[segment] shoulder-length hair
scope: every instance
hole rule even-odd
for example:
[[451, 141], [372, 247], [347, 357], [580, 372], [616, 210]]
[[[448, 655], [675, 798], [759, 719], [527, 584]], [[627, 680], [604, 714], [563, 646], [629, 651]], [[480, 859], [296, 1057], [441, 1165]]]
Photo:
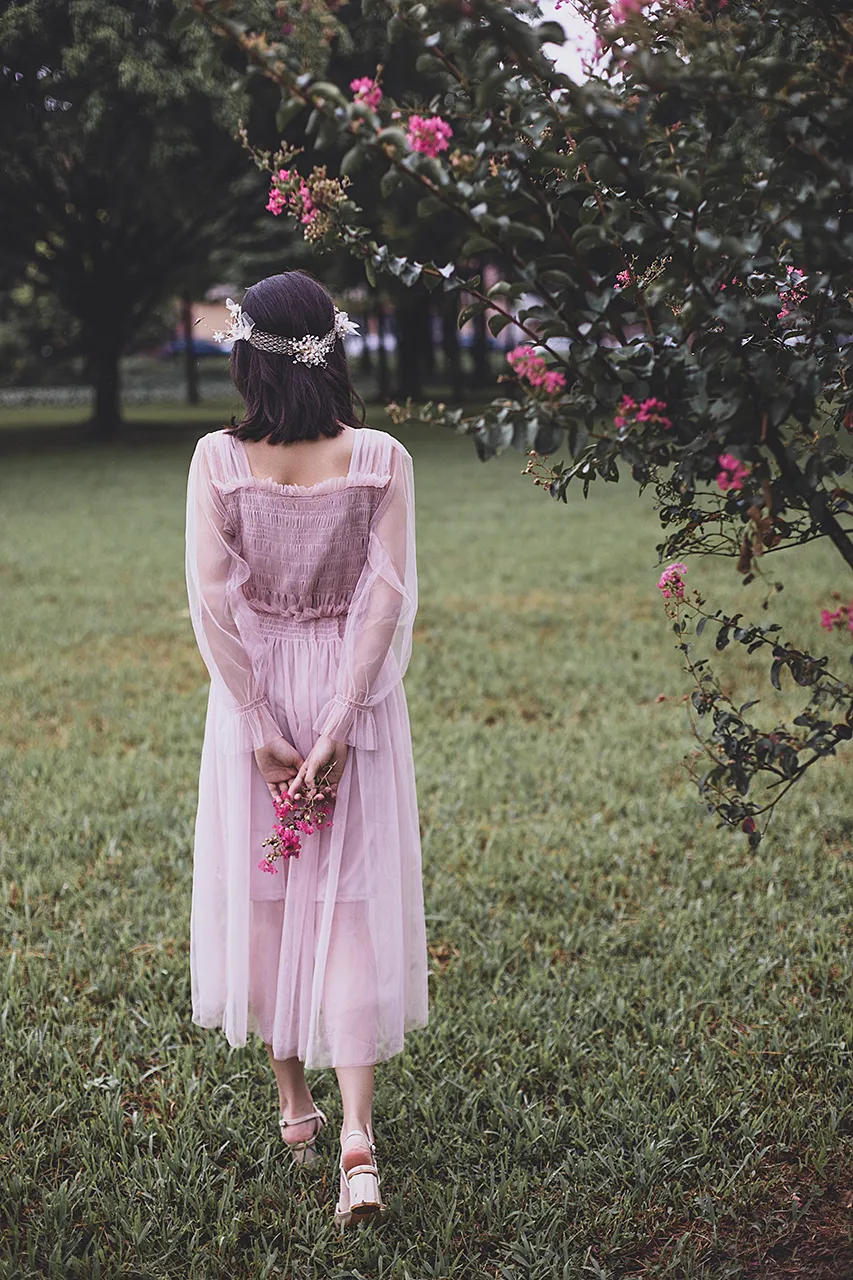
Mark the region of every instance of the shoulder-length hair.
[[[231, 355], [231, 377], [246, 406], [242, 418], [228, 430], [241, 440], [266, 440], [271, 444], [338, 436], [345, 425], [356, 427], [364, 424], [364, 405], [353, 386], [342, 338], [337, 339], [323, 366], [295, 362], [290, 355], [262, 351], [243, 339], [235, 340]], [[304, 271], [295, 270], [263, 279], [247, 290], [241, 306], [258, 330], [282, 337], [326, 336], [334, 322], [334, 302], [325, 287]]]

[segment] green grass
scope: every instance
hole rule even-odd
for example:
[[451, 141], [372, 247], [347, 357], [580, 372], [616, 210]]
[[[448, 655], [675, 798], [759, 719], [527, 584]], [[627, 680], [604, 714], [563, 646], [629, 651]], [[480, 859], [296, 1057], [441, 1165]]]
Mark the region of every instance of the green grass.
[[[200, 433], [206, 430], [214, 430], [230, 420], [232, 414], [238, 412], [241, 404], [237, 396], [205, 399], [195, 407], [176, 399], [174, 403], [167, 402], [141, 405], [125, 405], [122, 410], [124, 421], [134, 427], [138, 424], [174, 425], [179, 431], [196, 425]], [[86, 406], [46, 406], [33, 405], [18, 408], [0, 407], [0, 433], [26, 430], [35, 433], [47, 429], [79, 427], [89, 416]]]
[[[377, 1072], [376, 1133], [392, 1217], [378, 1228], [339, 1240], [330, 1218], [336, 1190], [334, 1142], [320, 1173], [289, 1168], [276, 1131], [273, 1081], [259, 1042], [239, 1051], [190, 1023], [188, 952], [191, 832], [207, 682], [189, 629], [182, 573], [183, 494], [190, 444], [35, 451], [2, 462], [2, 827], [0, 896], [5, 968], [0, 1017], [5, 1114], [0, 1152], [0, 1276], [50, 1278], [381, 1280], [540, 1280], [664, 1276], [679, 1280], [797, 1276], [838, 1280], [853, 1275], [851, 1099], [851, 815], [847, 760], [829, 761], [793, 795], [757, 854], [703, 817], [679, 763], [690, 744], [681, 697], [687, 688], [657, 594], [655, 515], [627, 484], [559, 507], [521, 478], [518, 454], [481, 467], [466, 440], [402, 429], [416, 462], [421, 603], [408, 686], [419, 785], [431, 967], [431, 1025]], [[820, 635], [815, 619], [843, 572], [823, 547], [792, 559], [779, 617], [845, 663], [844, 637]], [[726, 564], [692, 563], [689, 576], [720, 604], [758, 603]], [[763, 688], [762, 664], [730, 650], [723, 657], [745, 695]], [[339, 1121], [334, 1074], [312, 1073], [316, 1101]]]

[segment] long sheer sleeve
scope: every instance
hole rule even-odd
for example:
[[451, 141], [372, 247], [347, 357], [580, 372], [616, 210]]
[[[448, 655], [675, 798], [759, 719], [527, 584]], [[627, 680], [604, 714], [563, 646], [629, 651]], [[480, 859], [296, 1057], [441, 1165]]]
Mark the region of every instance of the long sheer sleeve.
[[366, 561], [350, 605], [345, 626], [335, 693], [322, 710], [313, 727], [315, 732], [363, 749], [376, 749], [373, 709], [403, 678], [410, 658], [413, 622], [417, 607], [413, 472], [411, 457], [402, 446], [395, 444], [391, 451], [391, 478], [371, 524]]
[[228, 597], [229, 576], [238, 556], [226, 533], [226, 512], [211, 477], [210, 466], [202, 439], [197, 446], [191, 462], [188, 480], [186, 536], [186, 573], [190, 613], [198, 646], [214, 686], [221, 695], [229, 714], [230, 742], [237, 751], [251, 751], [281, 736], [268, 701], [259, 688], [249, 656], [241, 640]]

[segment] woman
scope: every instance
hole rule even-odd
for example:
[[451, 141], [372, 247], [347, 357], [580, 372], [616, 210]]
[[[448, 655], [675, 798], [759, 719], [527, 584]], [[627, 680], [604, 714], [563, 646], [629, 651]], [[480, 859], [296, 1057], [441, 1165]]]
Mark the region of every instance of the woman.
[[[300, 270], [264, 279], [246, 292], [243, 310], [232, 303], [232, 376], [246, 406], [239, 424], [200, 439], [190, 466], [187, 511], [187, 582], [194, 630], [211, 682], [201, 765], [195, 837], [191, 935], [193, 1022], [222, 1027], [231, 1045], [245, 1045], [249, 1031], [263, 1037], [278, 1085], [281, 1133], [299, 1164], [316, 1159], [316, 1139], [326, 1118], [314, 1104], [303, 1070], [334, 1066], [342, 1096], [340, 1192], [334, 1216], [343, 1225], [363, 1221], [382, 1210], [372, 1125], [374, 1065], [402, 1051], [405, 1032], [427, 1024], [427, 966], [419, 835], [409, 723], [403, 686], [417, 601], [411, 457], [393, 436], [357, 425], [343, 336], [354, 329], [323, 287]], [[263, 842], [275, 823], [273, 800], [286, 790], [295, 798], [322, 795], [333, 801], [332, 824], [302, 838], [302, 852], [265, 870]]]

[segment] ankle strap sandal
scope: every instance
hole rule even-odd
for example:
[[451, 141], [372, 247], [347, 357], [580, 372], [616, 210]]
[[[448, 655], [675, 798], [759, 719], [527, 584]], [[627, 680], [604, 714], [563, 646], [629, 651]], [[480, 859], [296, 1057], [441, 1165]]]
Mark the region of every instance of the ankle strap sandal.
[[[342, 1228], [359, 1224], [370, 1220], [387, 1209], [381, 1198], [379, 1173], [375, 1158], [375, 1145], [369, 1134], [362, 1130], [352, 1130], [344, 1136], [341, 1143], [342, 1151], [340, 1162], [340, 1192], [335, 1211], [335, 1222]], [[351, 1139], [358, 1139], [361, 1146], [368, 1145], [373, 1160], [356, 1165], [349, 1169], [345, 1169], [343, 1159], [345, 1145]]]
[[[293, 1163], [299, 1165], [309, 1164], [319, 1158], [316, 1146], [316, 1141], [322, 1128], [327, 1122], [327, 1117], [319, 1108], [315, 1108], [310, 1114], [288, 1120], [279, 1115], [278, 1121], [282, 1137], [289, 1147]], [[312, 1120], [316, 1121], [312, 1136], [308, 1139], [293, 1141], [288, 1140], [285, 1132], [287, 1128], [304, 1124]]]

